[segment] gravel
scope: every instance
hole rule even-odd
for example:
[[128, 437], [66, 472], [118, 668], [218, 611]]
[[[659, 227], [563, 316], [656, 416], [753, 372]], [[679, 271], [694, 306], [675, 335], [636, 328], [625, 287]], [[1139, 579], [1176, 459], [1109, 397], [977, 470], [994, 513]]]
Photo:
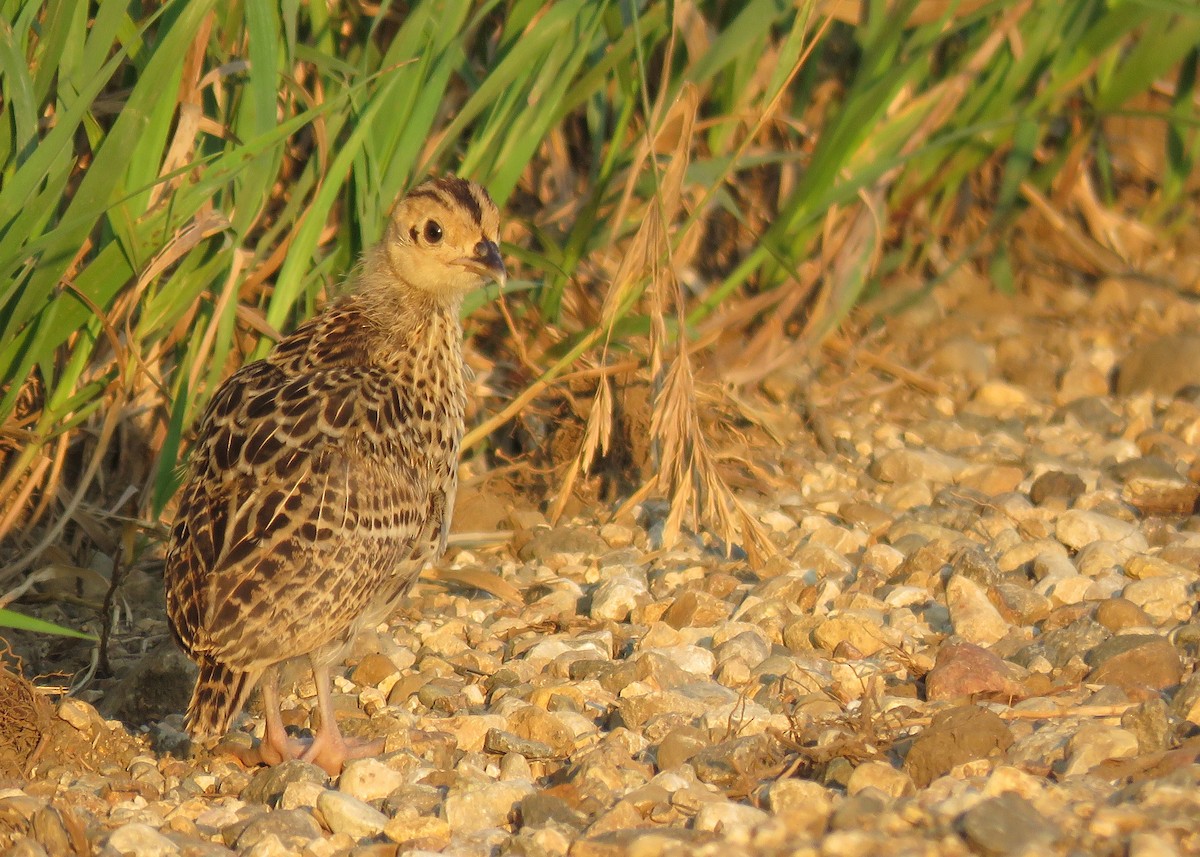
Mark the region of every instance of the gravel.
[[[50, 749], [35, 760], [30, 776], [0, 791], [0, 849], [12, 854], [191, 855], [659, 855], [1055, 854], [1148, 855], [1200, 853], [1200, 617], [1200, 519], [1196, 515], [1200, 402], [1186, 395], [1200, 364], [1169, 364], [1170, 378], [1154, 378], [1153, 337], [1173, 335], [1161, 318], [1196, 327], [1196, 310], [1179, 298], [1131, 283], [1107, 284], [1102, 304], [1060, 284], [1015, 303], [941, 289], [911, 315], [898, 315], [870, 345], [927, 382], [904, 387], [885, 374], [832, 364], [802, 384], [833, 449], [823, 451], [794, 413], [794, 376], [773, 376], [776, 445], [757, 435], [748, 415], [731, 450], [757, 468], [747, 506], [771, 535], [777, 554], [757, 570], [698, 536], [661, 546], [663, 507], [649, 501], [617, 521], [606, 508], [550, 526], [530, 508], [511, 513], [514, 543], [454, 554], [457, 569], [498, 574], [523, 593], [524, 605], [453, 585], [422, 585], [391, 623], [362, 640], [335, 687], [346, 733], [385, 738], [383, 755], [354, 762], [334, 781], [306, 762], [252, 771], [212, 748], [179, 751], [179, 715], [133, 732], [76, 698], [59, 705]], [[314, 690], [301, 681], [285, 704], [292, 724], [303, 727]], [[1121, 396], [1109, 393], [1102, 374], [1133, 353]], [[120, 712], [138, 711], [131, 678], [121, 689]], [[1114, 306], [1138, 308], [1140, 340]]]

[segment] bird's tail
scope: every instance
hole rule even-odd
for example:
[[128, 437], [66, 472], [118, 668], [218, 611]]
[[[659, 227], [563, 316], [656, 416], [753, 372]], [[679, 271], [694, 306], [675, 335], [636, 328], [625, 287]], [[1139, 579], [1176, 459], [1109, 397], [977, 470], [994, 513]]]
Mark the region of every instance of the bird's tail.
[[225, 735], [261, 676], [261, 671], [239, 671], [213, 661], [200, 661], [200, 671], [193, 691], [186, 718], [188, 732], [194, 738]]

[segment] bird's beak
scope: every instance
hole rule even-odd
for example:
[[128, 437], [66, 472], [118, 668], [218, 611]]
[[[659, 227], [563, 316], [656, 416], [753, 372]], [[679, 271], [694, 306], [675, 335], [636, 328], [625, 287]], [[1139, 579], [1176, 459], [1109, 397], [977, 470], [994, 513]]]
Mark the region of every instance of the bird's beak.
[[485, 239], [480, 241], [475, 245], [473, 255], [459, 258], [456, 262], [462, 266], [496, 282], [502, 290], [506, 284], [507, 274], [497, 243]]

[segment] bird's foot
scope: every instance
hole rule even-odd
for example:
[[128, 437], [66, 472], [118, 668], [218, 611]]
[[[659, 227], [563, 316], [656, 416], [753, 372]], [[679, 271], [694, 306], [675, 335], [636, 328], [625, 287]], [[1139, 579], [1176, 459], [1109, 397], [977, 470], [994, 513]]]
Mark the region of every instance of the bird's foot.
[[331, 778], [339, 775], [345, 762], [351, 760], [379, 755], [384, 751], [384, 739], [365, 740], [367, 739], [344, 738], [336, 728], [329, 730], [322, 728], [300, 757], [321, 767]]
[[379, 755], [384, 751], [384, 739], [369, 740], [343, 737], [340, 732], [330, 735], [322, 730], [313, 738], [305, 739], [286, 735], [280, 740], [268, 735], [261, 741], [252, 746], [228, 742], [224, 743], [220, 749], [239, 759], [244, 766], [253, 767], [264, 765], [273, 766], [294, 758], [320, 766], [330, 777], [338, 777], [346, 761]]
[[223, 740], [217, 749], [236, 758], [246, 767], [271, 766], [293, 759], [301, 759], [312, 743], [312, 741], [285, 735], [282, 740], [273, 740], [269, 736], [248, 746], [240, 741]]

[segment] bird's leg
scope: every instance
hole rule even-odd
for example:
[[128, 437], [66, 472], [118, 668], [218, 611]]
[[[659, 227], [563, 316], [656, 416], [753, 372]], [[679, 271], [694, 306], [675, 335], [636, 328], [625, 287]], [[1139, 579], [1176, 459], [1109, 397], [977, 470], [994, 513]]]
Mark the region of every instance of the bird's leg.
[[272, 666], [265, 670], [261, 689], [265, 720], [265, 733], [259, 748], [259, 755], [266, 764], [273, 765], [298, 757], [303, 751], [304, 745], [288, 736], [282, 720], [278, 687], [278, 666]]
[[265, 733], [261, 742], [252, 749], [238, 749], [233, 751], [248, 767], [262, 764], [275, 765], [291, 759], [299, 758], [308, 747], [308, 743], [292, 737], [287, 734], [281, 715], [280, 698], [278, 687], [278, 667], [273, 665], [264, 669], [260, 684], [265, 718]]
[[383, 751], [384, 743], [382, 739], [372, 741], [346, 740], [341, 734], [335, 717], [332, 699], [331, 684], [328, 666], [310, 658], [317, 690], [320, 724], [312, 743], [301, 755], [301, 759], [315, 763], [326, 771], [331, 777], [340, 774], [344, 761], [376, 755]]

